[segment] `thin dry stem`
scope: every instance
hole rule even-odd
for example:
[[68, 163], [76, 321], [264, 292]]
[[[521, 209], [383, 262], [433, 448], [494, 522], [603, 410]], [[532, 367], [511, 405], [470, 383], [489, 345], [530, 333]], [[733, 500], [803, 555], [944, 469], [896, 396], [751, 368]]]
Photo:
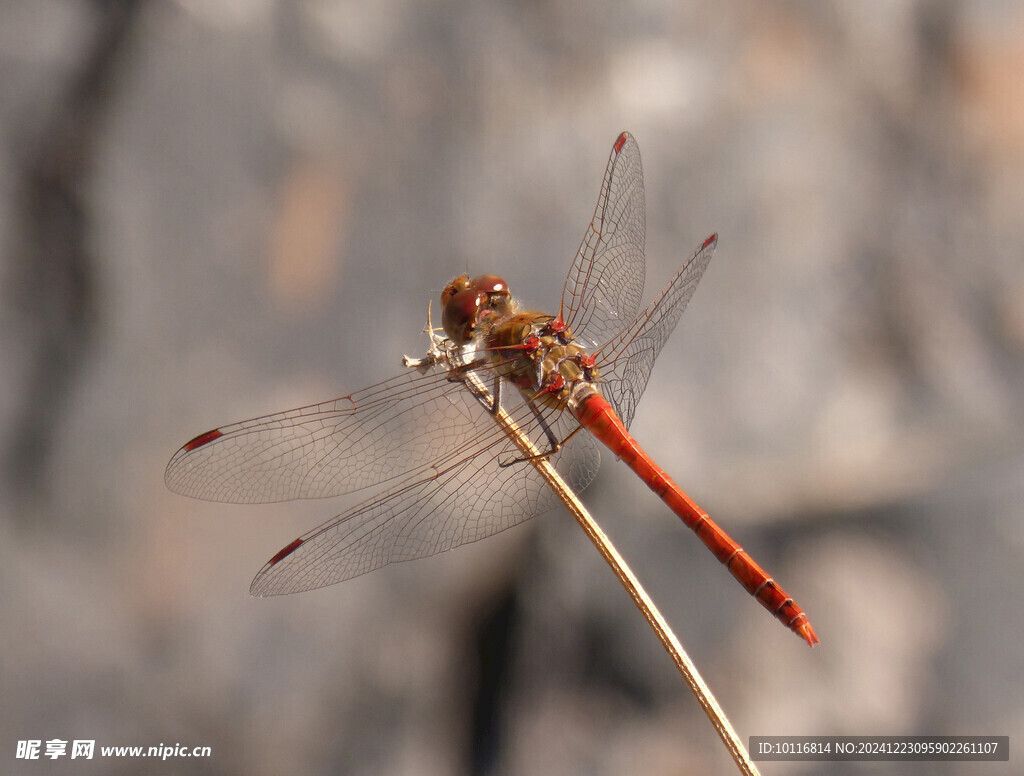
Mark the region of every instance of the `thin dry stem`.
[[[528, 462], [533, 465], [569, 510], [611, 568], [667, 651], [735, 761], [740, 771], [748, 776], [755, 776], [759, 773], [738, 736], [671, 628], [629, 567], [591, 516], [574, 492], [499, 404], [494, 418], [514, 441]], [[465, 377], [475, 392], [489, 402], [490, 395], [486, 388], [472, 373]]]

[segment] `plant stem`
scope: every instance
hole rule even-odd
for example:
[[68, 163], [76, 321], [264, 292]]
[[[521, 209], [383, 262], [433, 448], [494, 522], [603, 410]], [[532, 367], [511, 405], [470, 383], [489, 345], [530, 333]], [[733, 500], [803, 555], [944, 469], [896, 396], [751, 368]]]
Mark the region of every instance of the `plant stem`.
[[[670, 656], [736, 763], [741, 773], [747, 776], [757, 776], [759, 772], [749, 757], [748, 753], [726, 716], [669, 625], [632, 571], [571, 488], [499, 404], [494, 414], [495, 420], [512, 439], [529, 463], [533, 465], [567, 508], [607, 562]], [[471, 371], [464, 377], [472, 390], [487, 402], [491, 394]]]

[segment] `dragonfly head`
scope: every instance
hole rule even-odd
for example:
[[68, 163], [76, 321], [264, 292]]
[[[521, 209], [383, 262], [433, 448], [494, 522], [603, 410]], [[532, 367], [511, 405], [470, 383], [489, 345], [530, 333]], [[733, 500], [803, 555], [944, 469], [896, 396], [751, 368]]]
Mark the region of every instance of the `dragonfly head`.
[[511, 297], [504, 279], [494, 275], [482, 275], [471, 279], [464, 274], [450, 282], [441, 294], [442, 324], [447, 337], [456, 345], [465, 345], [473, 339], [478, 324], [486, 318], [496, 315], [507, 315], [511, 310]]

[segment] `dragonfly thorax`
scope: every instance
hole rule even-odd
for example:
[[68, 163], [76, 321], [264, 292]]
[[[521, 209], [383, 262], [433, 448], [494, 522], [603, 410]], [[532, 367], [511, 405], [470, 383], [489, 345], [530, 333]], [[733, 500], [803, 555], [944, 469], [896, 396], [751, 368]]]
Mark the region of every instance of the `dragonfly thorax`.
[[598, 372], [593, 359], [556, 317], [548, 314], [532, 312], [519, 312], [497, 321], [486, 333], [484, 344], [497, 373], [514, 384], [529, 398], [551, 406], [563, 407], [574, 390], [580, 383], [592, 383], [598, 379]]

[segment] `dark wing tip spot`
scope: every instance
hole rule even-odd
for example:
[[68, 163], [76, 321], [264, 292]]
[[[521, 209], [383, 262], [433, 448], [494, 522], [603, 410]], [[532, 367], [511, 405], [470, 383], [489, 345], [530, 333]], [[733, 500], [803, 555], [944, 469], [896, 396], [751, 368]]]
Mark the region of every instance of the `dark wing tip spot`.
[[615, 153], [619, 153], [626, 142], [629, 136], [627, 132], [622, 132], [618, 137], [614, 145], [614, 149]]
[[268, 567], [272, 567], [296, 550], [305, 540], [301, 538], [297, 538], [274, 555], [268, 562]]
[[713, 244], [717, 243], [718, 238], [718, 234], [714, 233], [709, 237], [705, 240], [701, 247], [702, 250]]
[[222, 432], [218, 429], [214, 429], [197, 436], [185, 444], [183, 448], [184, 452], [190, 452], [213, 441], [222, 436]]

